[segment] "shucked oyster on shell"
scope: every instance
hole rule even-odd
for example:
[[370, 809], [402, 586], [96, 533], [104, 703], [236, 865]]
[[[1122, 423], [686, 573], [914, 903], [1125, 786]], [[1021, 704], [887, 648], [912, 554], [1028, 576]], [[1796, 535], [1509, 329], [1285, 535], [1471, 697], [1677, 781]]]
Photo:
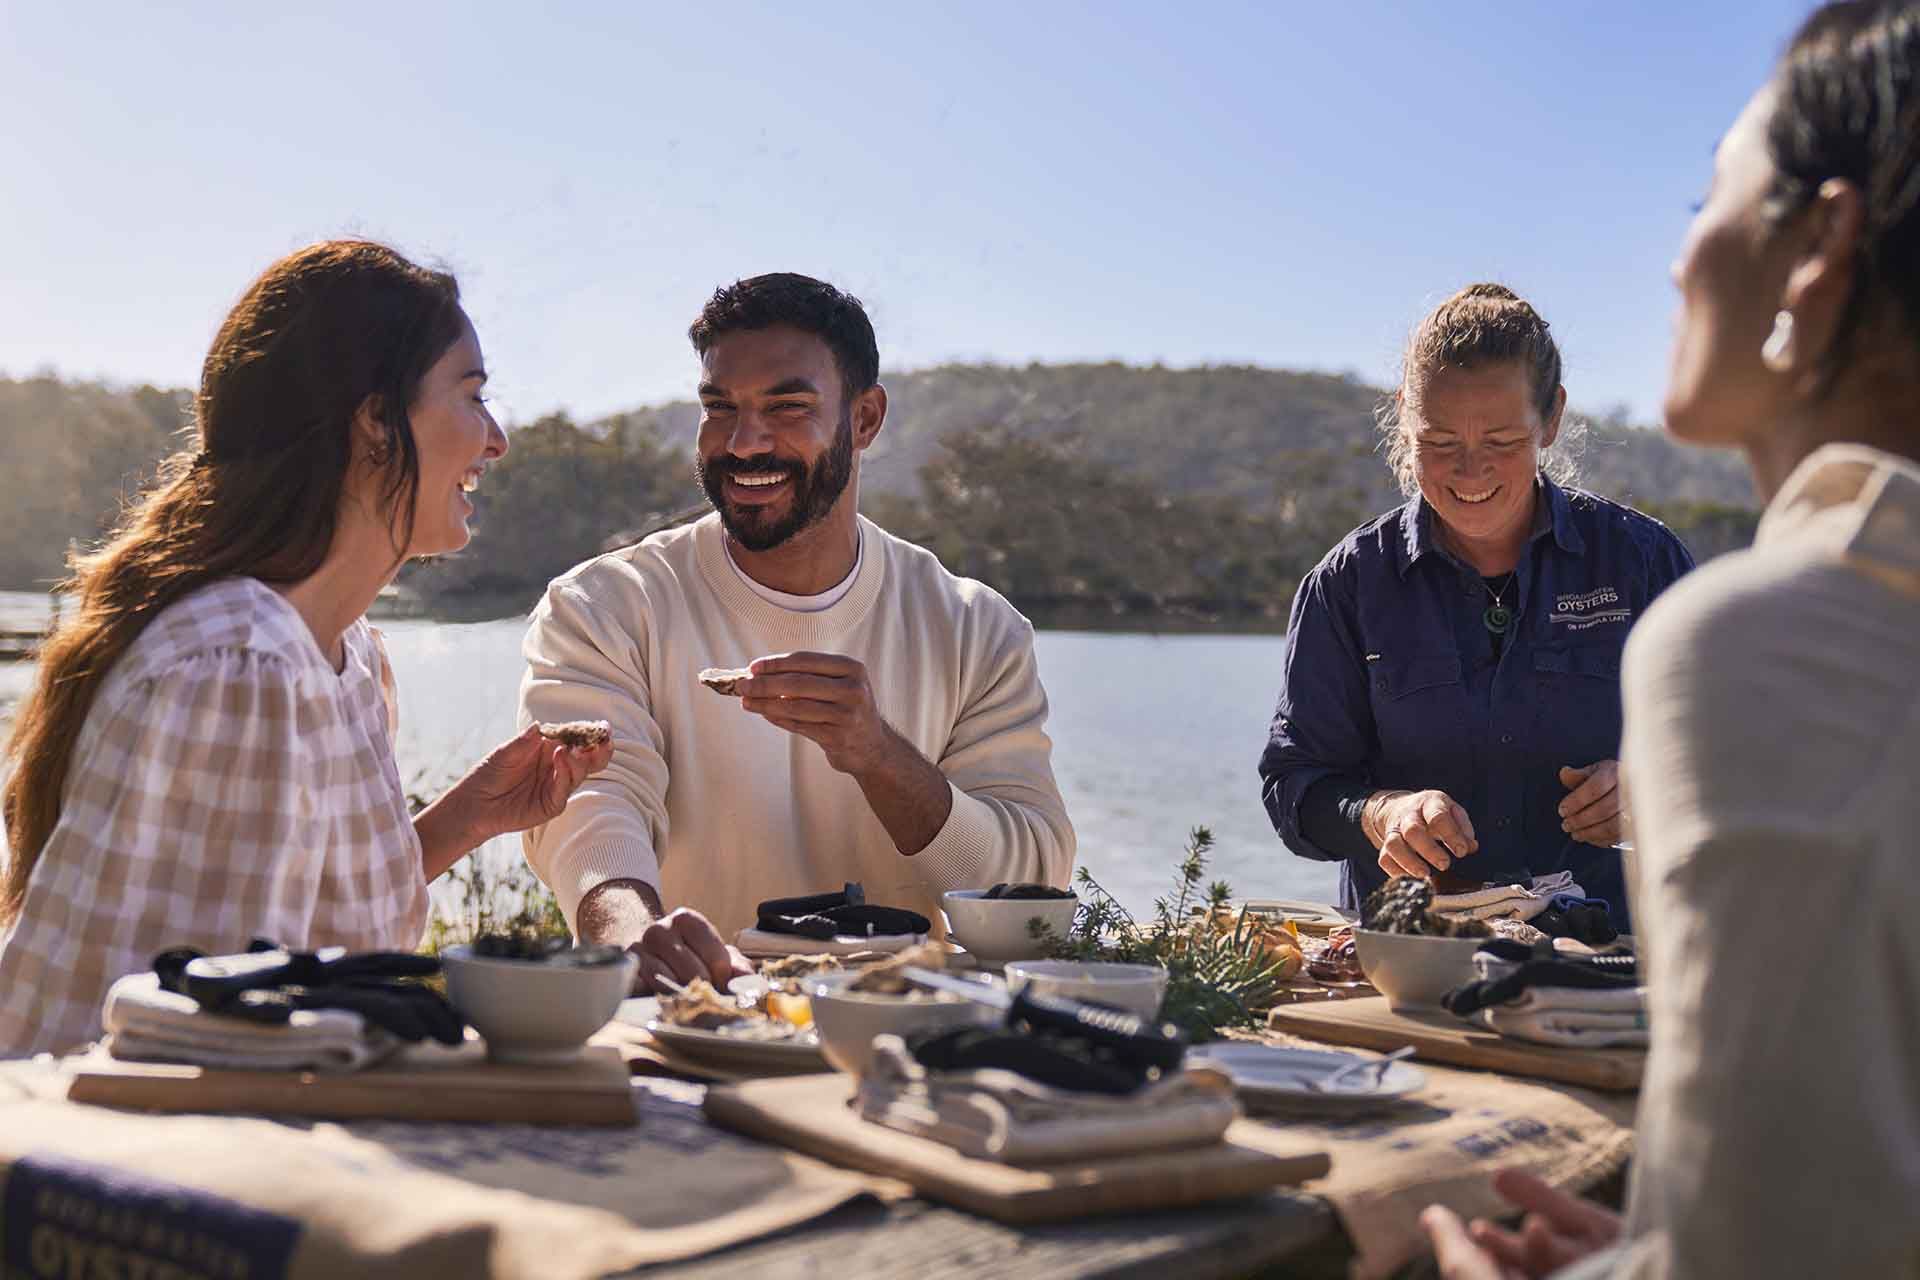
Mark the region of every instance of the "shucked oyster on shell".
[[701, 684], [717, 693], [725, 695], [736, 695], [739, 682], [749, 677], [751, 673], [747, 668], [705, 668], [698, 672], [696, 678]]
[[538, 726], [539, 733], [546, 738], [556, 740], [569, 747], [589, 750], [611, 740], [611, 730], [609, 722], [593, 720], [579, 720], [558, 723], [541, 722]]

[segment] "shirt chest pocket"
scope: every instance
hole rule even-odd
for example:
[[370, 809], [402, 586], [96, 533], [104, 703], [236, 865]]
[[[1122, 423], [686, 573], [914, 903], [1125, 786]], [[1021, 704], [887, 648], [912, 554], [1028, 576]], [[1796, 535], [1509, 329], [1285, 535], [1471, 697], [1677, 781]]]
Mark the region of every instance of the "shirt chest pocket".
[[1618, 756], [1621, 729], [1620, 650], [1614, 646], [1578, 646], [1535, 650], [1533, 658], [1537, 712], [1536, 732], [1544, 746], [1551, 745], [1560, 763], [1581, 765]]
[[1467, 709], [1460, 660], [1457, 654], [1432, 654], [1394, 658], [1388, 657], [1369, 663], [1370, 693], [1381, 753], [1389, 761], [1409, 762], [1459, 749], [1466, 726]]

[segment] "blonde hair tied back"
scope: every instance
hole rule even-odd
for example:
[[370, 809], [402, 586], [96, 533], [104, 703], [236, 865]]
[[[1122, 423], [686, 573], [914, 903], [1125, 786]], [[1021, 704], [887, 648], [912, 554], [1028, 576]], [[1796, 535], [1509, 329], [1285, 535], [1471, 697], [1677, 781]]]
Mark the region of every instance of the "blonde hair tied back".
[[[1547, 323], [1532, 306], [1504, 284], [1477, 281], [1457, 291], [1428, 314], [1412, 331], [1403, 351], [1398, 385], [1377, 406], [1375, 415], [1385, 459], [1403, 494], [1410, 498], [1418, 493], [1411, 435], [1405, 420], [1405, 403], [1432, 374], [1443, 368], [1472, 369], [1512, 362], [1525, 370], [1535, 409], [1544, 421], [1550, 417], [1562, 380], [1562, 358]], [[1541, 452], [1540, 467], [1556, 484], [1569, 485], [1578, 480], [1578, 457], [1586, 441], [1586, 424], [1565, 418], [1555, 444]]]

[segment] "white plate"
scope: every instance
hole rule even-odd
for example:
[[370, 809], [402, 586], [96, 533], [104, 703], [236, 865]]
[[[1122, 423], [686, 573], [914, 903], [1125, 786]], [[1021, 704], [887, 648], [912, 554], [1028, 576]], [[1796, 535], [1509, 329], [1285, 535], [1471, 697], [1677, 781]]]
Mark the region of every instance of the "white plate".
[[1248, 899], [1241, 904], [1250, 915], [1277, 915], [1293, 920], [1298, 926], [1333, 928], [1357, 922], [1332, 905], [1301, 900], [1279, 899]]
[[1398, 1101], [1426, 1086], [1425, 1073], [1403, 1061], [1390, 1063], [1383, 1072], [1360, 1067], [1334, 1084], [1331, 1091], [1322, 1092], [1313, 1083], [1356, 1061], [1372, 1061], [1362, 1055], [1295, 1048], [1240, 1041], [1221, 1041], [1198, 1046], [1187, 1052], [1187, 1065], [1215, 1067], [1229, 1076], [1243, 1099], [1252, 1105], [1331, 1114], [1363, 1110]]
[[679, 1026], [658, 1018], [658, 999], [643, 997], [625, 1000], [615, 1016], [618, 1021], [640, 1026], [669, 1048], [687, 1058], [708, 1065], [745, 1071], [768, 1070], [783, 1071], [832, 1070], [820, 1052], [817, 1031], [810, 1028], [791, 1039], [757, 1040], [724, 1032]]

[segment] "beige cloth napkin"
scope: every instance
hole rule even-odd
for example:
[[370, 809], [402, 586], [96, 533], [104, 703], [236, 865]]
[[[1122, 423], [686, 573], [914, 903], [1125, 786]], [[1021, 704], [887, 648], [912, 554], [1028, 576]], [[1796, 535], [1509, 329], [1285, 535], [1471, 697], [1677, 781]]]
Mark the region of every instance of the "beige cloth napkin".
[[1507, 1003], [1478, 1010], [1474, 1018], [1501, 1035], [1547, 1044], [1574, 1047], [1646, 1047], [1649, 1043], [1645, 987], [1593, 990], [1565, 987], [1533, 987]]
[[1563, 894], [1584, 897], [1584, 890], [1574, 881], [1571, 871], [1560, 871], [1547, 876], [1533, 878], [1529, 885], [1495, 885], [1467, 893], [1435, 896], [1430, 905], [1431, 910], [1483, 921], [1506, 917], [1527, 921], [1547, 910], [1553, 897]]
[[750, 927], [741, 930], [736, 936], [735, 946], [748, 957], [760, 958], [822, 954], [842, 956], [865, 952], [896, 953], [927, 942], [926, 934], [900, 934], [871, 936], [843, 935], [827, 940], [769, 932]]
[[353, 1071], [385, 1059], [401, 1045], [397, 1037], [348, 1010], [295, 1010], [284, 1025], [263, 1024], [208, 1012], [189, 996], [161, 988], [158, 975], [150, 971], [123, 976], [109, 990], [103, 1013], [109, 1054], [119, 1059], [170, 1062], [225, 1069]]
[[1230, 1079], [1210, 1069], [1187, 1069], [1124, 1096], [1070, 1092], [1038, 1083], [1011, 1071], [995, 1069], [955, 1072], [929, 1072], [914, 1059], [899, 1036], [875, 1036], [867, 1070], [854, 1103], [863, 1119], [943, 1143], [968, 1156], [1021, 1164], [1079, 1160], [1219, 1142], [1240, 1111]]

